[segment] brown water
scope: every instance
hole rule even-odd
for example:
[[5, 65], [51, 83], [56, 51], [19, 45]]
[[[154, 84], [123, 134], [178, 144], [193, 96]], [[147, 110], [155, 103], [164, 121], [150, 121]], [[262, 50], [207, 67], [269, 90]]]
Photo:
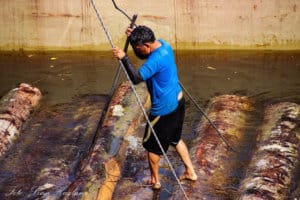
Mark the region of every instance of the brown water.
[[[204, 102], [216, 94], [233, 93], [243, 93], [249, 96], [255, 96], [264, 101], [299, 101], [300, 76], [300, 52], [246, 51], [183, 51], [176, 53], [179, 75], [182, 83], [197, 100]], [[68, 102], [72, 97], [82, 94], [106, 94], [109, 92], [118, 63], [113, 59], [110, 52], [50, 52], [48, 53], [33, 53], [11, 54], [13, 53], [0, 54], [0, 96], [4, 94], [19, 83], [24, 82], [32, 83], [41, 89], [47, 102], [55, 103]], [[134, 60], [135, 65], [140, 62]]]
[[[256, 102], [256, 106], [262, 108], [267, 105], [276, 102], [289, 101], [300, 103], [300, 52], [244, 51], [184, 51], [176, 53], [179, 74], [181, 81], [203, 109], [211, 97], [221, 94], [242, 94], [252, 98]], [[83, 95], [108, 94], [110, 90], [118, 63], [112, 58], [110, 52], [58, 52], [36, 53], [6, 53], [0, 54], [0, 97], [21, 82], [31, 83], [40, 88], [44, 96], [42, 104], [44, 108], [60, 105], [59, 110], [70, 109], [67, 103], [73, 103]], [[202, 115], [189, 100], [187, 102], [187, 113], [182, 137], [190, 144], [195, 136], [194, 128]], [[139, 173], [144, 173], [147, 164], [143, 159], [139, 160], [139, 156], [144, 157], [143, 153], [137, 156], [129, 156], [125, 165], [123, 182], [134, 176], [139, 177]], [[248, 158], [244, 156], [253, 146], [253, 132], [264, 112], [259, 110], [252, 115], [253, 121], [248, 125], [249, 135], [247, 144], [244, 150], [244, 154], [240, 156], [241, 167], [234, 176], [238, 180], [243, 174], [242, 167], [248, 162]], [[172, 197], [172, 191], [176, 184], [172, 175], [165, 163], [159, 173], [166, 176], [163, 180], [163, 190], [159, 193], [149, 194], [154, 199], [166, 199]], [[182, 164], [171, 150], [169, 156], [177, 172], [182, 171]], [[52, 123], [43, 122], [45, 130], [51, 128], [53, 120], [48, 120]], [[0, 182], [10, 178], [11, 174], [2, 174]], [[236, 191], [238, 185], [231, 185], [232, 194]], [[81, 122], [77, 121], [74, 126], [69, 122], [71, 130]], [[27, 137], [28, 143], [35, 143], [31, 139]], [[299, 196], [299, 186], [297, 191], [294, 195]], [[140, 64], [138, 60], [133, 60], [135, 64]], [[114, 196], [123, 197], [121, 193]], [[12, 162], [9, 166], [14, 167]], [[21, 171], [22, 167], [16, 169]], [[123, 75], [122, 80], [126, 80]], [[11, 190], [17, 192], [19, 190]]]

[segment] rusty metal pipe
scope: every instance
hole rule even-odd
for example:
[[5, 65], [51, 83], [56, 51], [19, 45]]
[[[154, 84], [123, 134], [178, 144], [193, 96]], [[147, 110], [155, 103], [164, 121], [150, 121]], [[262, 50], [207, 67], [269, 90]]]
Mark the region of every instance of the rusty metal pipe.
[[125, 11], [118, 7], [115, 1], [116, 0], [112, 0], [114, 7], [124, 15], [131, 21], [133, 21], [133, 18], [130, 18], [129, 16]]
[[[109, 100], [111, 100], [111, 98], [117, 86], [117, 84], [119, 80], [120, 74], [122, 69], [121, 65], [119, 65], [117, 70], [115, 74], [114, 80], [112, 86], [112, 87], [109, 94]], [[129, 40], [127, 37], [124, 47], [124, 49], [123, 49], [125, 53], [127, 52], [129, 45]], [[137, 15], [133, 15], [133, 17], [131, 21], [130, 27], [132, 28], [133, 27], [135, 22], [137, 18]]]

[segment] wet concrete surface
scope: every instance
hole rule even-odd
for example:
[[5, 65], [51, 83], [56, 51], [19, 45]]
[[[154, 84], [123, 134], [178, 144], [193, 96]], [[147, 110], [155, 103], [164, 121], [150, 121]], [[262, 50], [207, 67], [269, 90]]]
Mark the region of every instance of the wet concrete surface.
[[[24, 131], [32, 129], [24, 138], [20, 138], [14, 149], [0, 164], [1, 175], [0, 186], [1, 193], [14, 199], [22, 199], [18, 193], [22, 194], [37, 191], [37, 181], [41, 168], [37, 163], [44, 165], [55, 165], [54, 161], [44, 159], [51, 157], [58, 161], [55, 156], [66, 149], [64, 156], [71, 162], [76, 163], [78, 152], [85, 151], [92, 138], [86, 139], [85, 143], [69, 148], [70, 143], [74, 144], [79, 132], [71, 132], [77, 136], [65, 140], [59, 135], [49, 135], [41, 141], [41, 131], [52, 133], [52, 128], [57, 122], [60, 112], [56, 112], [57, 109], [64, 113], [74, 112], [85, 104], [78, 103], [75, 107], [69, 106], [75, 102], [88, 101], [91, 109], [91, 104], [104, 102], [104, 97], [99, 97], [100, 94], [108, 94], [113, 80], [114, 73], [118, 64], [111, 56], [111, 52], [64, 52], [26, 53], [19, 54], [5, 53], [0, 55], [0, 97], [21, 82], [26, 82], [36, 85], [44, 94], [41, 110], [45, 110], [43, 115], [38, 112], [33, 115], [42, 121], [28, 124]], [[235, 179], [234, 184], [217, 191], [207, 191], [212, 198], [227, 199], [230, 192], [232, 199], [238, 189], [238, 181], [243, 175], [243, 170], [249, 161], [249, 153], [254, 146], [254, 138], [253, 133], [262, 117], [264, 108], [268, 105], [279, 102], [286, 101], [300, 103], [300, 52], [244, 51], [184, 51], [176, 52], [176, 56], [180, 80], [193, 96], [201, 107], [205, 108], [210, 98], [220, 94], [241, 94], [247, 96], [255, 101], [257, 109], [251, 117], [252, 121], [246, 127], [249, 136], [246, 140], [243, 155], [239, 155], [240, 167], [231, 177]], [[122, 176], [114, 193], [113, 199], [172, 199], [178, 185], [164, 159], [160, 163], [160, 172], [162, 179], [162, 190], [154, 193], [145, 182], [149, 175], [149, 170], [146, 156], [141, 144], [141, 138], [143, 133], [144, 123], [132, 137], [127, 138], [128, 147]], [[195, 129], [202, 116], [187, 96], [186, 115], [183, 133], [183, 138], [190, 148], [196, 135]], [[168, 155], [178, 175], [184, 170], [182, 164], [174, 150], [170, 149]], [[81, 120], [75, 121], [70, 117], [64, 128], [72, 130], [86, 122], [87, 116], [82, 116]], [[300, 180], [294, 183], [293, 197], [298, 198], [300, 194], [299, 190]], [[49, 148], [58, 141], [67, 148]], [[83, 95], [92, 95], [97, 94], [89, 100], [81, 100]], [[183, 186], [188, 192], [190, 182], [184, 182]], [[72, 174], [69, 167], [65, 168], [61, 167], [62, 171], [68, 171], [67, 174]], [[62, 178], [62, 184], [68, 184], [71, 180]], [[140, 64], [139, 60], [133, 59], [134, 64]], [[96, 110], [102, 110], [99, 104]], [[48, 119], [44, 122], [40, 119]], [[123, 76], [121, 80], [126, 80]]]

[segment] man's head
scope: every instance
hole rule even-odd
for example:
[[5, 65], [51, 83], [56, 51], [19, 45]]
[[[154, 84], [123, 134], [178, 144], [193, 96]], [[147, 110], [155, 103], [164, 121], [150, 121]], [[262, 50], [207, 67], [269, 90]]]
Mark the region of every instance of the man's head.
[[152, 30], [149, 28], [145, 26], [138, 26], [132, 31], [129, 37], [129, 41], [132, 46], [135, 53], [137, 57], [141, 58], [139, 59], [144, 59], [148, 58], [151, 52], [150, 45], [155, 42], [156, 39], [154, 34]]

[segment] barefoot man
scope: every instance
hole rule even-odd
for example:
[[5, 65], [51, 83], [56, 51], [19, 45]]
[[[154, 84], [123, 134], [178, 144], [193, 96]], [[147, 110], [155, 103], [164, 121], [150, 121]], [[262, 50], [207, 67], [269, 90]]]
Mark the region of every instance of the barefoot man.
[[[185, 171], [180, 177], [180, 179], [197, 180], [197, 176], [194, 170], [187, 147], [181, 138], [182, 127], [183, 125], [185, 109], [185, 100], [179, 83], [176, 64], [172, 48], [167, 42], [161, 39], [156, 39], [152, 30], [145, 26], [139, 26], [134, 29], [127, 28], [126, 32], [130, 43], [137, 57], [146, 60], [137, 71], [132, 65], [128, 56], [124, 51], [117, 47], [113, 48], [113, 53], [114, 57], [121, 60], [132, 82], [135, 84], [145, 81], [149, 92], [151, 96], [151, 108], [149, 116], [150, 121], [165, 152], [167, 151], [170, 145], [175, 147], [185, 166]], [[160, 189], [161, 185], [159, 177], [159, 162], [162, 152], [148, 124], [147, 123], [143, 139], [143, 147], [148, 151], [148, 158], [151, 174], [151, 178], [150, 182], [153, 189]]]

